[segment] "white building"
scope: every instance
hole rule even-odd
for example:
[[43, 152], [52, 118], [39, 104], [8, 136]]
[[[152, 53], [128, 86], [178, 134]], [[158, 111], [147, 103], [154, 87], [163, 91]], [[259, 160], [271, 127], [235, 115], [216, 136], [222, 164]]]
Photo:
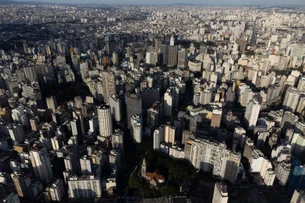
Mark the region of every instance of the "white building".
[[9, 124], [7, 127], [8, 132], [11, 138], [15, 143], [22, 144], [24, 142], [25, 138], [25, 134], [23, 128], [24, 127], [20, 124]]
[[30, 157], [32, 165], [35, 175], [37, 179], [44, 183], [49, 183], [52, 181], [53, 177], [53, 173], [50, 160], [46, 148], [37, 147], [33, 147], [31, 151], [30, 152]]
[[159, 151], [160, 149], [161, 138], [161, 134], [160, 129], [156, 129], [153, 134], [153, 148], [154, 150]]
[[224, 183], [218, 182], [216, 182], [215, 185], [214, 190], [212, 203], [227, 203], [228, 201], [228, 194], [227, 187]]
[[252, 99], [247, 106], [244, 117], [245, 119], [246, 124], [248, 128], [248, 130], [255, 130], [253, 129], [257, 126], [256, 125], [260, 111], [261, 106], [257, 100], [256, 99]]
[[47, 108], [52, 110], [53, 114], [54, 113], [56, 112], [57, 104], [56, 98], [55, 96], [51, 96], [46, 98]]
[[49, 188], [50, 197], [52, 201], [56, 201], [60, 202], [62, 199], [65, 193], [64, 185], [62, 180], [60, 179], [56, 179]]
[[113, 132], [111, 112], [110, 106], [106, 105], [102, 105], [97, 109], [98, 115], [99, 127], [100, 135], [102, 138], [103, 139], [109, 138], [112, 134]]
[[175, 142], [175, 132], [176, 128], [172, 126], [168, 125], [164, 126], [164, 142], [167, 143], [174, 144]]
[[300, 91], [297, 90], [297, 89], [293, 87], [289, 87], [286, 92], [283, 103], [283, 108], [286, 110], [294, 112], [296, 109], [297, 108], [300, 96]]
[[89, 157], [86, 155], [84, 155], [84, 156], [80, 158], [80, 168], [83, 175], [88, 175], [93, 173], [93, 165], [91, 157]]
[[83, 176], [79, 177], [75, 176], [68, 178], [68, 185], [70, 198], [84, 199], [87, 198], [100, 198], [102, 194], [101, 182], [99, 177], [94, 177], [93, 175], [89, 175], [87, 176]]
[[171, 117], [173, 109], [173, 101], [174, 93], [171, 89], [167, 89], [166, 93], [164, 95], [164, 116]]
[[142, 142], [143, 130], [142, 123], [142, 119], [140, 115], [133, 115], [131, 118], [132, 133], [134, 141], [137, 143], [141, 143]]
[[190, 71], [195, 72], [201, 72], [202, 66], [202, 62], [200, 61], [191, 61], [191, 59], [188, 63], [189, 69]]

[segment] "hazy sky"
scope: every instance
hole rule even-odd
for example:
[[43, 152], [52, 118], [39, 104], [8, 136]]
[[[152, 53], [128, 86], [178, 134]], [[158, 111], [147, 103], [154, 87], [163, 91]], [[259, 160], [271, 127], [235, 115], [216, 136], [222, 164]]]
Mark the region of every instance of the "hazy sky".
[[208, 5], [272, 5], [305, 5], [305, 0], [20, 0], [23, 1], [35, 1], [39, 2], [60, 3], [100, 3], [121, 4], [162, 4], [183, 3], [190, 3]]

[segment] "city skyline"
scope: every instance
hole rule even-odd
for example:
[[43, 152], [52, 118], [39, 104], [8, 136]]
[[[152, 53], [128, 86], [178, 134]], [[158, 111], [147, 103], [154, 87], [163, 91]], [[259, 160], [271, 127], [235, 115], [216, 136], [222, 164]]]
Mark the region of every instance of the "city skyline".
[[[85, 1], [77, 0], [22, 0], [15, 0], [18, 2], [32, 2], [47, 3], [80, 4], [108, 4], [129, 5], [127, 4], [134, 5], [160, 5], [181, 4], [190, 5], [217, 6], [233, 6], [246, 5], [244, 6], [267, 5], [278, 6], [285, 5], [305, 5], [305, 1], [301, 0], [292, 0], [288, 2], [285, 0], [268, 0], [270, 1], [262, 0], [233, 0], [229, 1], [223, 0], [204, 0], [206, 1], [196, 0], [189, 1], [185, 0], [154, 0], [156, 1], [146, 0], [139, 1], [137, 0], [116, 0], [112, 1], [108, 0], [83, 0]], [[13, 0], [3, 0], [6, 1], [15, 1]]]

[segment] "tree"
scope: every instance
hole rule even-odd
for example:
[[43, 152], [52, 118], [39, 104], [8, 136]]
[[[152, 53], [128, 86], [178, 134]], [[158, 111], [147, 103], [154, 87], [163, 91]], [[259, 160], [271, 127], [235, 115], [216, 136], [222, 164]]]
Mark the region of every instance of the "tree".
[[128, 184], [129, 188], [133, 189], [137, 189], [142, 188], [142, 181], [139, 177], [135, 176], [131, 176], [133, 177], [130, 177]]

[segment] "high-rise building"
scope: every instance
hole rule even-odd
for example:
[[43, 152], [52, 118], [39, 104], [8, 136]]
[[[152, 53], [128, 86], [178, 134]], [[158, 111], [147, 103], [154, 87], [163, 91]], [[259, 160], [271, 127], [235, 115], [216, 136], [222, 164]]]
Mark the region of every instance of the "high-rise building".
[[164, 95], [164, 116], [170, 117], [172, 116], [173, 106], [174, 94], [175, 94], [173, 90], [173, 89], [168, 88], [170, 89], [167, 89], [167, 90]]
[[220, 127], [222, 115], [222, 110], [215, 109], [212, 111], [211, 126], [211, 131], [213, 134], [217, 134], [218, 131]]
[[24, 142], [25, 138], [25, 134], [23, 128], [24, 127], [20, 124], [9, 124], [7, 127], [8, 132], [10, 136], [14, 143], [22, 144]]
[[117, 65], [119, 62], [118, 54], [115, 52], [113, 52], [112, 57], [112, 61], [114, 65]]
[[30, 177], [23, 173], [15, 171], [11, 175], [12, 180], [16, 189], [17, 195], [20, 197], [26, 198], [31, 197], [30, 193], [28, 188], [29, 188], [31, 184], [31, 180]]
[[109, 104], [111, 108], [111, 111], [112, 117], [116, 122], [120, 122], [122, 118], [122, 111], [121, 104], [122, 106], [121, 99], [116, 95], [111, 95], [111, 97], [109, 99]]
[[175, 134], [176, 128], [172, 126], [168, 125], [167, 124], [164, 128], [163, 132], [164, 134], [164, 142], [167, 143], [171, 144], [175, 144]]
[[153, 149], [157, 151], [161, 150], [160, 149], [161, 137], [161, 133], [159, 129], [156, 129], [153, 134]]
[[[297, 189], [296, 191], [295, 189], [292, 197], [290, 203], [304, 203], [305, 201], [305, 190], [301, 190]], [[305, 40], [305, 37], [304, 38]]]
[[177, 66], [178, 58], [178, 47], [176, 46], [169, 46], [168, 49], [168, 64], [166, 65], [173, 67], [173, 66]]
[[288, 184], [288, 195], [292, 196], [293, 192], [297, 189], [305, 189], [305, 169], [304, 165], [300, 165], [302, 166], [296, 166], [294, 167], [289, 179]]
[[115, 94], [116, 94], [116, 79], [114, 73], [105, 71], [101, 73], [102, 82], [103, 92], [104, 102], [107, 104], [109, 104], [109, 97], [110, 97]]
[[171, 36], [170, 41], [170, 46], [175, 46], [175, 37], [173, 36]]
[[168, 45], [161, 45], [160, 52], [158, 58], [158, 63], [162, 65], [167, 65], [168, 63], [169, 52]]
[[136, 143], [141, 143], [142, 141], [143, 132], [142, 121], [141, 115], [136, 114], [131, 117], [131, 122], [132, 130], [131, 130], [133, 138]]
[[291, 163], [288, 161], [283, 161], [281, 162], [276, 162], [274, 163], [275, 167], [276, 178], [277, 178], [280, 184], [280, 185], [285, 186], [286, 186], [287, 183], [290, 175], [291, 169]]
[[103, 139], [109, 138], [112, 134], [113, 131], [111, 111], [110, 106], [106, 105], [101, 105], [97, 110], [98, 114], [98, 118], [99, 126], [100, 135], [102, 138]]
[[64, 159], [65, 169], [72, 172], [74, 175], [78, 173], [79, 169], [79, 162], [77, 156], [78, 155], [72, 152], [70, 152]]
[[188, 64], [188, 61], [187, 50], [183, 48], [184, 49], [179, 50], [178, 55], [178, 64], [177, 66], [181, 68], [186, 68]]
[[215, 185], [214, 190], [212, 203], [227, 203], [228, 201], [228, 194], [227, 187], [224, 183], [220, 182], [216, 182]]
[[114, 133], [112, 135], [112, 140], [111, 138], [112, 143], [112, 147], [115, 149], [120, 149], [122, 153], [123, 151], [124, 153], [124, 141], [123, 136], [124, 138], [124, 133], [119, 129], [115, 129]]
[[156, 65], [158, 61], [158, 56], [157, 52], [146, 52], [146, 58], [145, 56], [146, 62], [146, 63], [152, 65]]
[[227, 149], [225, 144], [219, 143], [212, 140], [198, 139], [189, 138], [185, 144], [185, 150], [184, 148], [186, 158], [190, 161], [195, 168], [202, 170], [206, 172], [211, 172], [215, 176], [221, 179], [225, 179], [229, 181], [233, 184], [235, 183], [237, 176], [239, 165], [241, 159], [241, 155], [234, 153]]
[[246, 109], [245, 116], [244, 115], [245, 120], [245, 124], [248, 130], [255, 130], [253, 129], [257, 126], [256, 125], [260, 111], [261, 106], [257, 100], [256, 99], [252, 99], [249, 103]]
[[87, 198], [100, 198], [102, 194], [101, 181], [99, 177], [96, 177], [92, 175], [87, 175], [89, 176], [83, 176], [79, 177], [75, 176], [68, 178], [68, 185], [70, 198], [84, 199]]
[[156, 38], [155, 41], [155, 52], [159, 52], [160, 48], [161, 48], [162, 42], [160, 38]]
[[114, 52], [116, 51], [117, 47], [117, 45], [115, 41], [111, 40], [112, 41], [108, 41], [106, 44], [106, 49], [107, 53], [111, 56], [113, 53]]
[[51, 182], [53, 179], [53, 173], [49, 156], [47, 151], [46, 148], [36, 146], [32, 148], [30, 152], [30, 157], [32, 165], [35, 175], [37, 179], [44, 183], [51, 183]]
[[63, 181], [60, 179], [56, 179], [50, 186], [46, 188], [47, 193], [48, 192], [50, 199], [50, 200], [60, 202], [65, 194], [65, 191]]
[[294, 112], [296, 109], [299, 101], [300, 95], [300, 90], [299, 92], [296, 88], [292, 87], [289, 87], [286, 92], [283, 103], [283, 109]]
[[57, 104], [56, 98], [55, 96], [51, 96], [46, 98], [47, 108], [52, 110], [53, 114], [54, 113], [56, 112]]
[[93, 172], [93, 167], [92, 158], [87, 156], [88, 155], [84, 155], [84, 156], [80, 158], [80, 168], [83, 175], [88, 175], [93, 173], [94, 171]]
[[132, 126], [131, 122], [131, 118], [132, 116], [137, 114], [141, 115], [142, 113], [142, 101], [141, 97], [139, 93], [133, 93], [127, 92], [125, 95], [125, 99], [127, 111], [127, 121], [129, 130], [133, 129], [130, 127]]

